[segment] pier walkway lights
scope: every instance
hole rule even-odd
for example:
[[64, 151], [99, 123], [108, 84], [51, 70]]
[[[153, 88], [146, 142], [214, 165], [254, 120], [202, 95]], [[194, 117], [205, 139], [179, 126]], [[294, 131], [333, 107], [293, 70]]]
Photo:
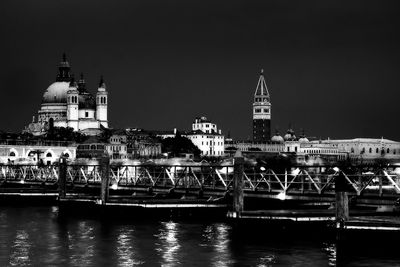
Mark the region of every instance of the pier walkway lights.
[[296, 176], [300, 173], [300, 169], [298, 168], [296, 168], [296, 169], [292, 171], [292, 175]]
[[282, 192], [277, 195], [277, 199], [281, 200], [285, 200], [286, 198], [286, 193], [284, 192]]
[[339, 169], [338, 167], [334, 167], [333, 169], [336, 173], [337, 171], [338, 173]]
[[116, 190], [118, 189], [118, 185], [119, 184], [115, 183], [113, 185], [112, 183], [111, 189]]

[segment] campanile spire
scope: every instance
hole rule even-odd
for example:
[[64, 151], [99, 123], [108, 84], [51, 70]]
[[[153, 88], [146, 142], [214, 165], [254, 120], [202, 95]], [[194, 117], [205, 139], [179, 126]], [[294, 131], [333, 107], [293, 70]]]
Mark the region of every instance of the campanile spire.
[[271, 104], [270, 95], [266, 83], [264, 76], [264, 72], [262, 68], [260, 74], [254, 95], [253, 108], [253, 142], [269, 142], [271, 135]]

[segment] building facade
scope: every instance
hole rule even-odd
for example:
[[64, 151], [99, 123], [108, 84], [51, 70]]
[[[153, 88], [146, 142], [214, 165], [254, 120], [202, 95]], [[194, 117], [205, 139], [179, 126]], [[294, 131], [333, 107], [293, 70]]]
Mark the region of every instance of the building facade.
[[271, 137], [271, 102], [269, 93], [266, 84], [263, 72], [261, 69], [261, 72], [254, 95], [253, 108], [253, 143], [265, 142], [269, 142]]
[[[400, 161], [400, 142], [398, 142], [382, 138], [381, 139], [369, 138], [357, 138], [353, 139], [331, 139], [318, 141], [324, 144], [329, 144], [335, 146], [339, 151], [347, 153], [350, 160], [356, 163], [362, 164], [375, 163], [379, 161], [398, 162]], [[317, 141], [311, 142], [313, 143]]]
[[100, 79], [100, 83], [95, 95], [94, 95], [87, 90], [85, 80], [82, 73], [78, 82], [74, 80], [70, 65], [64, 54], [59, 66], [56, 81], [47, 88], [43, 96], [40, 110], [38, 112], [37, 121], [34, 117], [32, 122], [26, 127], [25, 131], [37, 135], [43, 135], [52, 123], [55, 127], [70, 127], [77, 131], [91, 135], [95, 135], [99, 133], [101, 127], [108, 128], [108, 93], [103, 78]]
[[20, 164], [24, 165], [37, 164], [50, 165], [58, 161], [62, 155], [70, 160], [74, 160], [76, 157], [76, 150], [77, 148], [75, 144], [67, 142], [45, 141], [32, 142], [14, 141], [1, 141], [0, 146], [0, 164]]
[[215, 157], [219, 157], [224, 156], [225, 147], [224, 136], [222, 135], [222, 131], [217, 128], [217, 125], [208, 120], [206, 117], [199, 117], [195, 119], [192, 125], [192, 131], [183, 135], [186, 137], [195, 145], [200, 149], [202, 156]]

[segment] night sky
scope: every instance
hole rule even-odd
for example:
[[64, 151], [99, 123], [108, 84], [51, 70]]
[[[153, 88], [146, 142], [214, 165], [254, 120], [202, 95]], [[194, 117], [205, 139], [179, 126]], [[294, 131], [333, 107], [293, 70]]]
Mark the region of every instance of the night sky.
[[155, 130], [190, 129], [194, 117], [203, 115], [219, 125], [225, 135], [230, 130], [232, 137], [243, 140], [251, 137], [252, 114], [251, 106], [260, 71], [263, 67], [272, 102], [272, 129], [279, 128], [281, 135], [291, 124], [297, 134], [303, 127], [307, 135], [322, 138], [382, 137], [400, 141], [399, 99], [400, 49], [400, 9], [396, 1], [230, 1], [203, 0], [199, 1], [133, 0], [120, 1], [56, 0], [34, 1], [0, 0], [0, 90], [1, 94], [0, 117], [0, 130], [21, 131], [37, 114], [44, 91], [55, 79], [62, 53], [66, 52], [75, 76], [84, 73], [89, 90], [94, 92], [103, 73], [109, 93], [109, 121], [113, 128], [136, 127]]

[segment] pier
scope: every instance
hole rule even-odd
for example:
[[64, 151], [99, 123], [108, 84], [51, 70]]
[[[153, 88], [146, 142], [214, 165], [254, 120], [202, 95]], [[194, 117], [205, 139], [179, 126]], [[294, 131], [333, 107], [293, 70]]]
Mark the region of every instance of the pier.
[[163, 210], [185, 210], [190, 213], [200, 210], [214, 212], [233, 220], [243, 221], [247, 220], [293, 222], [300, 223], [317, 222], [332, 226], [342, 230], [393, 230], [400, 231], [400, 222], [397, 218], [399, 209], [400, 191], [397, 174], [393, 172], [394, 166], [359, 166], [355, 168], [332, 166], [294, 166], [282, 168], [271, 168], [262, 170], [254, 166], [246, 165], [240, 154], [235, 156], [231, 164], [205, 164], [165, 165], [151, 164], [129, 165], [112, 165], [107, 157], [101, 158], [98, 165], [79, 165], [68, 163], [65, 158], [61, 158], [58, 164], [42, 167], [27, 165], [0, 165], [0, 200], [5, 201], [30, 201], [39, 200], [57, 204], [61, 207], [84, 207], [104, 210], [125, 209], [158, 211]]

